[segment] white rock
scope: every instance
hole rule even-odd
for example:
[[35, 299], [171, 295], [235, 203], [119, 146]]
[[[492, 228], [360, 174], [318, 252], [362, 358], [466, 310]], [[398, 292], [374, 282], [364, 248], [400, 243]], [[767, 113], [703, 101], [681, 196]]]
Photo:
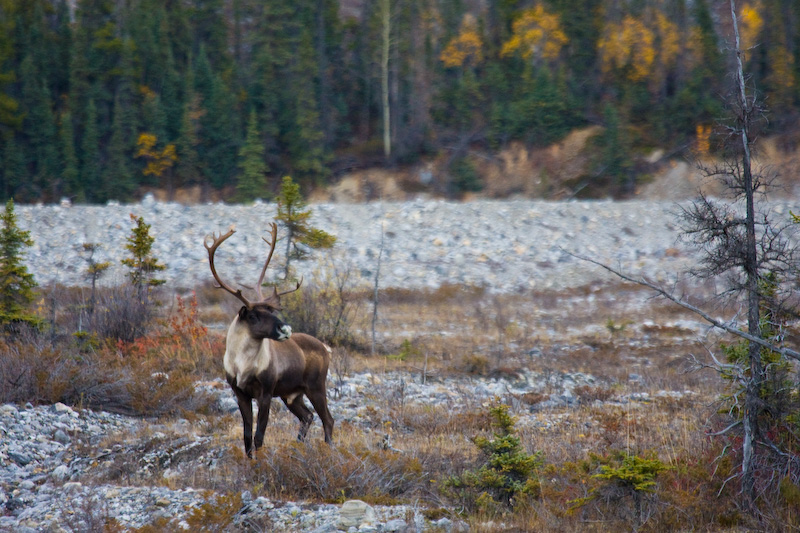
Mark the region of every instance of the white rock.
[[375, 523], [376, 517], [374, 509], [366, 503], [360, 500], [349, 500], [342, 505], [337, 522], [337, 526], [341, 529], [346, 529], [352, 527], [358, 527], [365, 524], [370, 525]]

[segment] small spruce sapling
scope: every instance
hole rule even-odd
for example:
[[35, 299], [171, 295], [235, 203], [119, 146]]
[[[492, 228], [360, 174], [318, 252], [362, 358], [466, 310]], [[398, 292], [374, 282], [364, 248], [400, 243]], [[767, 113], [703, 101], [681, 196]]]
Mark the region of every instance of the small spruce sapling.
[[158, 286], [166, 282], [165, 280], [156, 278], [155, 273], [167, 269], [152, 253], [152, 246], [155, 240], [149, 232], [151, 226], [145, 223], [142, 217], [131, 214], [131, 220], [136, 224], [132, 229], [131, 234], [127, 239], [126, 249], [131, 253], [130, 257], [121, 260], [122, 264], [128, 267], [130, 280], [133, 286], [137, 288], [140, 296], [144, 296], [146, 289]]
[[87, 264], [87, 267], [85, 272], [86, 276], [91, 282], [91, 290], [88, 311], [90, 315], [93, 313], [96, 302], [96, 288], [97, 282], [106, 272], [111, 267], [111, 262], [98, 262], [95, 258], [95, 254], [102, 244], [97, 243], [83, 243], [81, 250], [84, 253], [83, 257]]
[[4, 212], [0, 217], [0, 325], [6, 325], [24, 323], [32, 325], [39, 325], [40, 319], [26, 310], [35, 297], [34, 289], [37, 285], [32, 274], [28, 272], [27, 268], [23, 263], [24, 248], [34, 245], [29, 232], [18, 228], [13, 199], [9, 199]]
[[301, 260], [307, 256], [310, 249], [328, 249], [333, 247], [336, 241], [336, 237], [322, 230], [310, 226], [311, 211], [302, 197], [299, 185], [293, 182], [291, 177], [287, 176], [283, 178], [280, 192], [277, 200], [278, 208], [276, 219], [287, 230], [286, 243], [286, 261], [284, 271], [284, 279], [289, 278], [291, 260]]
[[544, 463], [541, 453], [529, 454], [524, 450], [515, 429], [515, 418], [510, 414], [508, 405], [498, 402], [489, 409], [496, 430], [492, 438], [478, 436], [473, 439], [474, 444], [482, 451], [485, 457], [485, 463], [476, 470], [466, 472], [460, 476], [451, 478], [444, 483], [446, 487], [452, 489], [464, 499], [469, 500], [480, 509], [489, 510], [501, 504], [508, 508], [513, 508], [529, 498], [539, 498], [541, 489], [537, 473], [542, 467]]

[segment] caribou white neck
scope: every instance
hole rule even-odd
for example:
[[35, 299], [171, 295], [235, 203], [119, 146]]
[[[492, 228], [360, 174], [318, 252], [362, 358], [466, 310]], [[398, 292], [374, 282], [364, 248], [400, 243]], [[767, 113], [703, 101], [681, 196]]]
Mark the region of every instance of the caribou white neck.
[[236, 382], [241, 387], [249, 377], [258, 375], [269, 367], [272, 358], [270, 343], [267, 339], [261, 340], [252, 338], [246, 325], [240, 323], [237, 315], [230, 325], [226, 341], [226, 351], [224, 357], [224, 368], [227, 374], [236, 378]]

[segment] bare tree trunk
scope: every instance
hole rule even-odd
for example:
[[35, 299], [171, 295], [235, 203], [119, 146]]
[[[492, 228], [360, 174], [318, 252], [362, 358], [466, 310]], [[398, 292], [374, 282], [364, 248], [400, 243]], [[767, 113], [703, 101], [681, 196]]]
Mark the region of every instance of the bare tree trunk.
[[382, 38], [381, 73], [382, 106], [383, 118], [383, 135], [384, 155], [388, 159], [391, 155], [390, 103], [389, 94], [389, 60], [391, 41], [391, 0], [381, 0]]
[[[738, 120], [742, 145], [742, 184], [746, 201], [746, 217], [745, 226], [746, 236], [745, 265], [748, 314], [748, 333], [752, 336], [761, 338], [759, 314], [760, 303], [758, 282], [759, 278], [755, 230], [754, 193], [751, 163], [749, 130], [751, 107], [747, 99], [744, 77], [741, 44], [734, 0], [729, 0], [735, 41], [737, 95], [738, 101]], [[759, 435], [760, 390], [763, 380], [763, 370], [761, 360], [761, 348], [758, 344], [750, 342], [748, 350], [748, 360], [750, 372], [746, 390], [743, 421], [744, 425], [743, 457], [742, 462], [742, 488], [748, 507], [752, 508], [755, 503], [755, 477], [756, 441]]]

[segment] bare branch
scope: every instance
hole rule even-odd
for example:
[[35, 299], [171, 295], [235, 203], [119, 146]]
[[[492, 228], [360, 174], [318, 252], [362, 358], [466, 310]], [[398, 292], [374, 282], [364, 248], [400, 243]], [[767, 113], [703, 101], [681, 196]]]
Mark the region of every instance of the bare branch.
[[724, 323], [714, 318], [701, 309], [684, 301], [665, 290], [659, 286], [643, 278], [637, 279], [627, 275], [607, 265], [585, 256], [573, 253], [561, 248], [562, 251], [578, 259], [586, 261], [601, 267], [624, 280], [644, 286], [651, 289], [661, 296], [696, 314], [716, 328], [720, 329], [787, 357], [800, 361], [800, 352], [795, 351], [788, 348], [778, 346], [765, 340]]

